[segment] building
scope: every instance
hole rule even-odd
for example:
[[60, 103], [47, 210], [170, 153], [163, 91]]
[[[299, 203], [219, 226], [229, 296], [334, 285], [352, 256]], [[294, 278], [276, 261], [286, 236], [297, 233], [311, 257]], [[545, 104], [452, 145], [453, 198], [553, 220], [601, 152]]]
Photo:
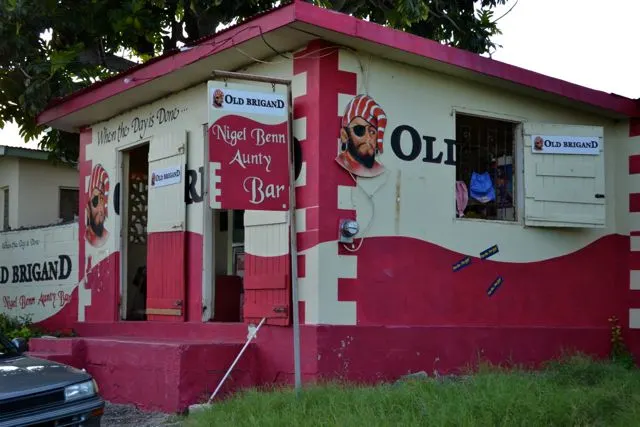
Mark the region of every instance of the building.
[[[622, 318], [629, 347], [638, 355], [640, 264], [636, 239], [640, 164], [640, 109], [636, 100], [599, 92], [296, 1], [158, 58], [53, 103], [39, 117], [39, 124], [80, 133], [80, 207], [88, 213], [80, 228], [77, 306], [76, 339], [33, 341], [33, 350], [89, 369], [107, 398], [170, 411], [183, 409], [214, 389], [247, 338], [247, 326], [268, 319], [224, 388], [293, 382], [292, 317], [297, 308], [301, 325], [301, 367], [303, 381], [329, 377], [369, 381], [392, 380], [411, 371], [452, 372], [481, 356], [490, 360], [537, 364], [571, 348], [603, 356], [609, 351], [609, 316]], [[269, 83], [269, 78], [291, 80], [294, 162], [289, 168], [280, 136], [286, 132], [286, 86]], [[258, 138], [267, 146], [246, 156], [232, 148], [240, 141]], [[214, 69], [261, 76], [264, 82], [213, 77]], [[295, 178], [295, 216], [290, 215], [286, 179]], [[253, 202], [269, 208], [247, 209], [247, 191], [267, 199]], [[341, 226], [358, 227], [354, 237]], [[258, 137], [240, 126], [260, 130]], [[291, 288], [297, 277], [297, 299]]]
[[67, 307], [76, 291], [78, 273], [77, 269], [78, 243], [79, 174], [76, 166], [68, 163], [52, 162], [47, 151], [20, 147], [0, 146], [0, 240], [0, 314], [23, 319], [27, 318], [45, 328], [60, 331], [71, 328], [77, 317], [75, 306], [72, 310]]
[[2, 209], [0, 213], [0, 231], [14, 230], [21, 228], [55, 224], [55, 223], [73, 221], [78, 214], [78, 171], [76, 167], [65, 164], [54, 165], [49, 159], [47, 151], [30, 149], [20, 147], [0, 146], [0, 205]]

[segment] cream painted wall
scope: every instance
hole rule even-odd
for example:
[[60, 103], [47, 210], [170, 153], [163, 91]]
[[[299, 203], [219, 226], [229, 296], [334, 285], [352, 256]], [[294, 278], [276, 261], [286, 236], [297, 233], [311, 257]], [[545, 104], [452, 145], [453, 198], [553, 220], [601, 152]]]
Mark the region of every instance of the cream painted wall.
[[[627, 232], [626, 209], [626, 167], [622, 167], [627, 158], [626, 137], [627, 124], [542, 101], [487, 87], [471, 82], [376, 58], [367, 61], [364, 76], [355, 56], [351, 52], [341, 51], [340, 69], [358, 74], [358, 87], [367, 87], [370, 95], [380, 104], [387, 114], [388, 121], [381, 160], [389, 172], [376, 178], [358, 179], [359, 188], [340, 188], [339, 195], [341, 206], [348, 210], [356, 205], [362, 230], [370, 225], [365, 237], [398, 235], [421, 239], [467, 255], [474, 255], [498, 242], [501, 251], [492, 259], [513, 262], [530, 262], [556, 257], [579, 249], [606, 234]], [[606, 206], [607, 224], [605, 229], [566, 229], [535, 227], [526, 227], [520, 222], [512, 223], [455, 218], [455, 200], [454, 195], [455, 167], [421, 162], [422, 155], [414, 161], [402, 161], [393, 154], [389, 143], [392, 130], [402, 124], [413, 126], [422, 135], [435, 136], [434, 152], [446, 151], [445, 138], [455, 139], [455, 119], [452, 112], [457, 109], [480, 114], [523, 121], [562, 124], [603, 126], [606, 176]], [[342, 95], [339, 99], [339, 111], [343, 111], [351, 97]], [[367, 193], [377, 192], [373, 199], [375, 208], [371, 208], [362, 189]], [[396, 186], [401, 192], [399, 206], [396, 206]], [[403, 142], [405, 150], [409, 150], [408, 136]]]
[[[46, 161], [8, 157], [0, 159], [0, 189], [8, 187], [10, 196], [9, 207], [10, 211], [9, 222], [11, 228], [27, 227], [53, 224], [58, 221], [59, 209], [59, 188], [78, 188], [78, 169], [62, 166], [56, 166]], [[3, 213], [0, 209], [0, 225], [3, 220]], [[0, 193], [0, 203], [4, 203], [3, 197]]]
[[58, 221], [59, 213], [59, 194], [60, 188], [78, 189], [78, 169], [66, 166], [57, 166], [44, 161], [25, 159], [19, 159], [19, 166], [19, 226], [49, 225]]
[[[85, 258], [91, 257], [93, 265], [98, 265], [100, 261], [121, 248], [121, 241], [118, 231], [121, 226], [121, 217], [115, 214], [113, 203], [113, 194], [116, 184], [122, 180], [119, 166], [121, 151], [146, 142], [152, 144], [154, 140], [173, 131], [187, 131], [187, 168], [196, 170], [203, 165], [205, 127], [207, 120], [207, 107], [206, 84], [202, 84], [172, 95], [114, 117], [107, 121], [92, 124], [92, 143], [87, 146], [86, 153], [87, 160], [91, 161], [92, 167], [99, 163], [104, 167], [109, 176], [110, 190], [108, 205], [108, 216], [105, 222], [105, 227], [110, 236], [102, 247], [93, 247], [85, 242]], [[186, 231], [202, 234], [203, 226], [203, 203], [194, 203], [186, 206]], [[91, 305], [91, 292], [80, 290], [79, 320], [83, 321], [84, 307]], [[81, 184], [80, 192], [87, 192], [91, 176], [87, 176]], [[184, 180], [181, 184], [174, 186], [180, 194], [180, 198], [184, 197]], [[169, 120], [161, 120], [165, 111], [172, 111], [173, 118]]]

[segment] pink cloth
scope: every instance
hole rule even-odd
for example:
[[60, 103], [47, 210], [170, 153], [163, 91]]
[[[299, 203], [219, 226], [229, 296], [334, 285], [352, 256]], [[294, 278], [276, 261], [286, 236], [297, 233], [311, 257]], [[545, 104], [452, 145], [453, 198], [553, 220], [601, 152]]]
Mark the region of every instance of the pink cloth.
[[468, 189], [466, 185], [463, 181], [456, 181], [456, 204], [457, 212], [459, 217], [464, 217], [464, 210], [466, 209], [468, 202]]

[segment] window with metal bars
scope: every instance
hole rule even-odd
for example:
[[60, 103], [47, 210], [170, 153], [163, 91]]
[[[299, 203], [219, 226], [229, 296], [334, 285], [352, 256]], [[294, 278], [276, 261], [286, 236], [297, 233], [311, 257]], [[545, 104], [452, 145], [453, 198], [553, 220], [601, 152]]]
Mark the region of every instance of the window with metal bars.
[[515, 169], [515, 137], [516, 123], [464, 114], [456, 114], [456, 209], [459, 217], [509, 221], [516, 221]]

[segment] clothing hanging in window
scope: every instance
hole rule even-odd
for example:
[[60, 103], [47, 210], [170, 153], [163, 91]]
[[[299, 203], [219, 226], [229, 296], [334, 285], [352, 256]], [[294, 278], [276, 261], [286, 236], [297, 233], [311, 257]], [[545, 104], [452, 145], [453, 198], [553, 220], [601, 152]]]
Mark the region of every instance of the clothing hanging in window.
[[468, 202], [468, 189], [466, 185], [463, 181], [456, 181], [456, 205], [458, 217], [464, 217], [464, 212], [467, 206]]
[[472, 174], [469, 189], [469, 193], [472, 198], [482, 203], [487, 203], [496, 199], [495, 190], [490, 176], [488, 172], [486, 172], [479, 174], [474, 171]]

